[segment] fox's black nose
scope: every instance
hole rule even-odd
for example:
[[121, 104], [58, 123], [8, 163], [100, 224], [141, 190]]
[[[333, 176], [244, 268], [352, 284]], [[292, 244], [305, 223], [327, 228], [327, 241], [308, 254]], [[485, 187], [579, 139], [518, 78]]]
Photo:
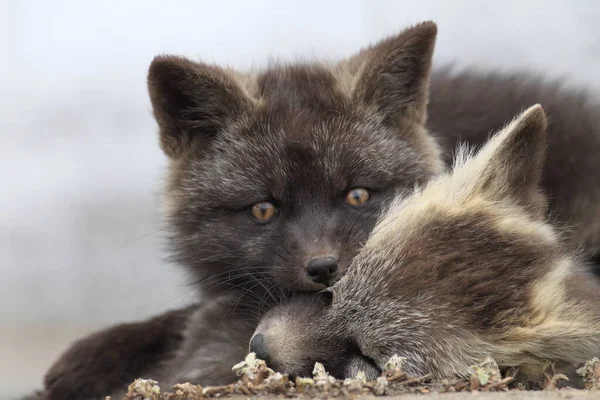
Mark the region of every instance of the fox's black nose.
[[334, 277], [337, 271], [338, 265], [337, 259], [329, 256], [327, 257], [314, 258], [310, 260], [307, 266], [307, 272], [309, 276], [314, 282], [329, 285]]

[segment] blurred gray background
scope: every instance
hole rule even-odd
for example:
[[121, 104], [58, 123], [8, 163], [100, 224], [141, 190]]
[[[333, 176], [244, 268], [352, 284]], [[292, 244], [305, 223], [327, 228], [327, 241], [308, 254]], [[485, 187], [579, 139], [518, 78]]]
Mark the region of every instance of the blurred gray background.
[[166, 309], [181, 306], [192, 299], [182, 271], [164, 261], [164, 242], [160, 227], [160, 186], [166, 159], [158, 149], [156, 127], [151, 117], [145, 84], [147, 68], [154, 54], [177, 53], [242, 68], [259, 67], [274, 58], [287, 60], [320, 57], [333, 60], [350, 54], [360, 47], [415, 22], [433, 18], [440, 26], [435, 61], [507, 69], [523, 67], [536, 69], [555, 77], [568, 76], [573, 83], [600, 90], [600, 4], [596, 1], [359, 1], [169, 1], [48, 1], [2, 0], [0, 7], [0, 129], [0, 398], [11, 398], [41, 385], [42, 374], [68, 343], [79, 336], [112, 323], [142, 318]]

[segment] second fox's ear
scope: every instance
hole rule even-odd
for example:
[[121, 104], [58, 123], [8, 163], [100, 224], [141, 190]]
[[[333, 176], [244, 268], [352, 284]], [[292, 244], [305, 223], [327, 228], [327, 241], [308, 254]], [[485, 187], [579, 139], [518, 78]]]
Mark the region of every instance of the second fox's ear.
[[541, 105], [535, 105], [526, 110], [487, 142], [477, 155], [462, 166], [465, 174], [473, 174], [468, 178], [472, 183], [472, 191], [493, 200], [509, 199], [523, 206], [535, 208], [540, 192], [540, 183], [546, 154], [547, 140], [547, 117]]
[[396, 123], [416, 122], [421, 124], [425, 122], [430, 71], [437, 32], [437, 25], [431, 21], [419, 24], [407, 29], [399, 34], [384, 40], [362, 51], [345, 62], [353, 69], [356, 76], [352, 96], [356, 100], [374, 107]]
[[170, 158], [177, 158], [195, 141], [206, 143], [217, 134], [232, 120], [251, 108], [252, 101], [234, 75], [226, 70], [212, 65], [194, 62], [185, 58], [173, 56], [157, 56], [151, 64], [148, 75], [148, 88], [155, 118], [160, 128], [160, 142], [163, 150]]

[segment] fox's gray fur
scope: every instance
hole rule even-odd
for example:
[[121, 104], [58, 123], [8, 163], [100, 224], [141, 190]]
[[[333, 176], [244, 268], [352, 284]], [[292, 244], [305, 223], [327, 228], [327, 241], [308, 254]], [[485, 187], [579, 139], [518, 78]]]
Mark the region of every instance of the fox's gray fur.
[[[152, 63], [147, 80], [155, 116], [160, 129], [160, 145], [169, 159], [164, 208], [174, 261], [193, 271], [193, 285], [200, 290], [198, 314], [180, 325], [184, 352], [165, 353], [162, 361], [131, 372], [147, 374], [173, 358], [172, 376], [203, 382], [223, 383], [234, 378], [228, 363], [244, 356], [249, 339], [264, 310], [298, 292], [317, 292], [341, 278], [375, 225], [381, 208], [399, 192], [423, 184], [444, 170], [459, 138], [477, 144], [523, 108], [541, 102], [549, 114], [549, 157], [543, 185], [550, 195], [550, 213], [570, 227], [572, 243], [590, 255], [600, 247], [600, 217], [599, 186], [590, 171], [600, 171], [600, 115], [585, 94], [521, 74], [510, 76], [472, 71], [458, 75], [447, 69], [436, 69], [430, 79], [431, 61], [437, 29], [433, 22], [419, 24], [367, 48], [338, 63], [277, 64], [259, 72], [241, 72], [173, 56], [158, 56]], [[68, 350], [51, 370], [45, 383], [49, 398], [63, 398], [52, 393], [69, 393], [70, 398], [79, 398], [79, 388], [111, 371], [111, 364], [75, 369], [67, 366], [80, 360], [77, 351]], [[307, 274], [307, 261], [326, 254], [337, 258], [337, 270], [327, 283], [312, 281]], [[266, 200], [276, 203], [280, 212], [268, 224], [257, 224], [250, 216], [251, 205]], [[372, 197], [360, 207], [351, 207], [343, 201], [346, 193], [355, 186], [369, 189]], [[191, 364], [204, 365], [208, 349], [223, 356], [223, 368], [192, 369]], [[136, 355], [123, 346], [115, 349], [124, 364], [132, 363]], [[98, 398], [117, 384], [113, 383], [92, 393]], [[198, 348], [197, 361], [186, 349]], [[234, 333], [218, 333], [234, 325]], [[127, 376], [122, 376], [120, 386], [127, 383]], [[220, 335], [216, 342], [205, 341]], [[96, 341], [100, 334], [86, 339]]]
[[546, 148], [546, 116], [539, 105], [529, 109], [489, 141], [476, 156], [470, 157], [464, 151], [457, 156], [453, 172], [439, 176], [409, 197], [399, 197], [384, 214], [344, 277], [330, 288], [329, 299], [295, 302], [274, 308], [261, 321], [250, 346], [275, 369], [297, 375], [309, 375], [316, 361], [322, 362], [342, 378], [353, 376], [359, 367], [375, 378], [393, 354], [407, 358], [403, 368], [411, 375], [431, 374], [436, 379], [470, 375], [470, 367], [490, 355], [503, 367], [519, 367], [522, 373], [543, 372], [546, 360], [562, 365], [583, 362], [600, 354], [600, 285], [591, 280], [580, 256], [562, 241], [560, 229], [547, 222], [543, 194], [539, 189]]

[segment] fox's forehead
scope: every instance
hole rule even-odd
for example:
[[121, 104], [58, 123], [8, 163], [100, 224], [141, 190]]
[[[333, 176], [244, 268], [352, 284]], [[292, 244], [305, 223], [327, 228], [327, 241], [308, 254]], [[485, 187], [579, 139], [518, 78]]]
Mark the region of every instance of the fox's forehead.
[[[238, 121], [223, 135], [215, 139], [210, 150], [199, 149], [197, 157], [192, 157], [188, 165], [190, 186], [197, 181], [203, 190], [224, 186], [223, 191], [233, 191], [247, 190], [267, 192], [277, 199], [287, 197], [302, 186], [331, 191], [343, 191], [355, 186], [376, 190], [383, 190], [393, 187], [411, 187], [430, 178], [432, 173], [427, 161], [401, 134], [376, 122], [376, 118], [351, 114], [328, 115], [300, 114], [286, 118], [281, 116], [265, 115]], [[236, 181], [236, 185], [229, 184], [232, 179]]]
[[319, 109], [332, 110], [337, 109], [348, 100], [350, 93], [344, 90], [330, 66], [318, 63], [306, 63], [302, 64], [275, 65], [254, 75], [254, 83], [249, 87], [254, 88], [254, 97], [271, 109], [281, 112], [288, 108], [299, 109]]
[[450, 295], [457, 301], [461, 300], [461, 293], [470, 286], [491, 280], [509, 282], [518, 288], [545, 274], [556, 259], [561, 259], [562, 248], [554, 230], [548, 225], [529, 217], [520, 209], [476, 199], [471, 202], [453, 204], [427, 203], [422, 205], [408, 206], [388, 215], [378, 223], [373, 233], [345, 277], [335, 286], [349, 302], [361, 301], [373, 296], [387, 296], [408, 299], [420, 299], [427, 293]]

